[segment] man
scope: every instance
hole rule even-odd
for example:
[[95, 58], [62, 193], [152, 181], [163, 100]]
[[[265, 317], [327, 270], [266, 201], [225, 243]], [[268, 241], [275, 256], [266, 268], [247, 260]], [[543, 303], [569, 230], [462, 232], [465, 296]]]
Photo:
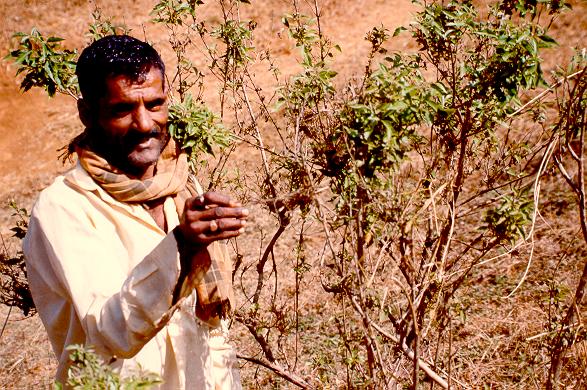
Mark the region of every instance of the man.
[[93, 43], [82, 52], [76, 70], [82, 95], [78, 103], [80, 118], [86, 128], [71, 144], [78, 156], [78, 164], [41, 193], [32, 211], [28, 232], [23, 245], [31, 291], [59, 362], [56, 380], [65, 383], [69, 364], [67, 345], [88, 344], [107, 362], [127, 375], [141, 369], [160, 374], [164, 382], [161, 388], [184, 389], [241, 388], [234, 353], [226, 341], [225, 317], [231, 305], [230, 271], [225, 247], [218, 242], [243, 233], [248, 211], [225, 195], [213, 192], [202, 194], [198, 184], [189, 176], [186, 156], [180, 152], [167, 133], [167, 90], [162, 59], [150, 45], [128, 36], [109, 36]]

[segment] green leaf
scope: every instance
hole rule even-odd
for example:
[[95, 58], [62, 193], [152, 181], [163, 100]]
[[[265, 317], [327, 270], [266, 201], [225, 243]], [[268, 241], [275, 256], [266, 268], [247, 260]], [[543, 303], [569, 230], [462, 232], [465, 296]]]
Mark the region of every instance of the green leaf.
[[555, 39], [550, 36], [546, 34], [541, 34], [543, 35], [539, 35], [538, 38], [545, 43], [552, 45], [552, 46], [557, 45], [558, 45], [558, 43]]
[[399, 27], [397, 27], [394, 31], [392, 35], [394, 37], [398, 36], [401, 32], [406, 31], [408, 30], [405, 27], [401, 26]]

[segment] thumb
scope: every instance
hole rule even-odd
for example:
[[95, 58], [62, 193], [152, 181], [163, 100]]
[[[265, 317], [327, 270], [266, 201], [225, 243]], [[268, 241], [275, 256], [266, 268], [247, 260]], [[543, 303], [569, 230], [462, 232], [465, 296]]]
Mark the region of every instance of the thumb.
[[205, 209], [205, 200], [203, 196], [195, 196], [197, 197], [192, 197], [187, 199], [185, 203], [185, 209], [188, 210], [201, 210]]

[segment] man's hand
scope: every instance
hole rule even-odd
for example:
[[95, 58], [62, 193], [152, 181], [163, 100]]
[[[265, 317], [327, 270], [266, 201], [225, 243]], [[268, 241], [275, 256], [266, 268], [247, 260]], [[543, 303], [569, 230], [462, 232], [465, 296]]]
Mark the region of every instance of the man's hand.
[[[183, 214], [180, 219], [180, 223], [174, 230], [180, 255], [181, 271], [173, 296], [173, 303], [177, 302], [179, 298], [188, 295], [209, 270], [211, 263], [211, 253], [206, 249], [208, 245], [214, 241], [228, 239], [240, 235], [244, 230], [249, 213], [248, 209], [241, 207], [240, 203], [234, 201], [229, 197], [223, 194], [215, 192], [207, 192], [201, 196], [189, 198], [185, 203]], [[207, 323], [212, 324], [212, 318]]]
[[243, 232], [249, 212], [248, 209], [241, 207], [240, 203], [234, 201], [229, 197], [223, 194], [216, 192], [207, 192], [201, 196], [189, 198], [186, 202], [183, 214], [180, 221], [178, 228], [182, 236], [187, 243], [194, 245], [207, 245], [216, 240], [222, 240], [238, 236]]

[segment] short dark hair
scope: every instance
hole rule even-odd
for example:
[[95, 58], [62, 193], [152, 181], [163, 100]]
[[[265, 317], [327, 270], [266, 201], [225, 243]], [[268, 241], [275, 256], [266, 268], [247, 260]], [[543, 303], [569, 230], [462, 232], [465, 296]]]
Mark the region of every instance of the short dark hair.
[[109, 35], [94, 42], [83, 50], [77, 63], [76, 73], [82, 97], [90, 103], [94, 103], [106, 94], [106, 78], [123, 75], [129, 78], [134, 82], [142, 82], [142, 78], [153, 68], [159, 69], [164, 77], [165, 71], [165, 66], [158, 52], [149, 44], [127, 35]]

